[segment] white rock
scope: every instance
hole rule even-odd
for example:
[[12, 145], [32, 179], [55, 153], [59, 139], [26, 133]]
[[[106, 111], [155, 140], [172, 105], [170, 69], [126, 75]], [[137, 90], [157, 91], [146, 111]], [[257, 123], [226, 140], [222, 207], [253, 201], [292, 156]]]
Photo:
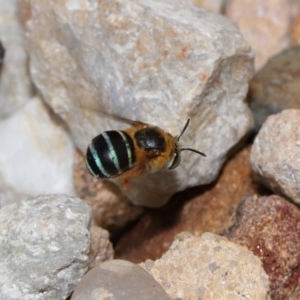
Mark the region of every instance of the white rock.
[[145, 1], [135, 0], [112, 1], [104, 3], [94, 0], [73, 1], [69, 0], [60, 1], [30, 0], [31, 18], [27, 23], [30, 58], [30, 67], [34, 82], [46, 100], [69, 124], [77, 146], [84, 152], [93, 137], [105, 130], [125, 128], [120, 122], [109, 120], [99, 113], [95, 108], [120, 116], [149, 123], [160, 127], [177, 136], [190, 116], [191, 124], [182, 138], [182, 145], [197, 149], [207, 154], [207, 159], [188, 152], [183, 152], [183, 159], [181, 164], [175, 171], [146, 176], [137, 180], [132, 180], [131, 188], [127, 194], [135, 203], [150, 206], [159, 206], [165, 203], [174, 192], [196, 185], [209, 183], [216, 178], [230, 148], [236, 144], [253, 125], [252, 116], [244, 100], [248, 87], [248, 83], [253, 71], [253, 53], [234, 24], [224, 17], [207, 12], [196, 6], [191, 1], [173, 0], [162, 1], [154, 0]]
[[65, 195], [39, 195], [41, 196], [3, 207], [0, 212], [0, 299], [10, 300], [25, 299], [23, 300], [40, 299], [55, 300], [64, 299], [73, 291], [80, 279], [87, 270], [89, 246], [89, 229], [91, 218], [91, 210], [89, 206], [79, 199]]
[[283, 194], [298, 204], [300, 204], [300, 111], [296, 109], [287, 109], [278, 114], [268, 117], [255, 139], [250, 155], [250, 160], [252, 168], [256, 174], [264, 184], [276, 193]]
[[252, 252], [245, 248], [229, 241], [225, 238], [211, 233], [204, 233], [201, 237], [182, 232], [175, 240], [171, 246], [169, 251], [160, 258], [154, 262], [149, 260], [141, 264], [163, 287], [172, 299], [177, 298], [184, 300], [195, 300], [199, 299], [212, 300], [226, 300], [233, 299], [237, 300], [252, 299], [258, 300], [263, 299], [269, 299], [268, 295], [269, 289], [269, 279], [263, 268], [260, 260]]
[[21, 0], [12, 0], [8, 1], [4, 0], [0, 0], [0, 38], [5, 50], [5, 56], [0, 75], [0, 117], [9, 116], [28, 101], [33, 95], [33, 88], [32, 83], [29, 77], [28, 62], [28, 56], [25, 50], [25, 35], [24, 22], [23, 18]]
[[33, 98], [20, 110], [7, 119], [0, 121], [0, 139], [1, 143], [0, 152], [0, 194], [1, 206], [13, 202], [11, 198], [4, 195], [11, 191], [10, 195], [17, 194], [22, 194], [32, 196], [39, 194], [50, 193], [66, 193], [73, 194], [72, 171], [74, 152], [74, 147], [68, 133], [60, 121], [53, 117], [39, 98]]

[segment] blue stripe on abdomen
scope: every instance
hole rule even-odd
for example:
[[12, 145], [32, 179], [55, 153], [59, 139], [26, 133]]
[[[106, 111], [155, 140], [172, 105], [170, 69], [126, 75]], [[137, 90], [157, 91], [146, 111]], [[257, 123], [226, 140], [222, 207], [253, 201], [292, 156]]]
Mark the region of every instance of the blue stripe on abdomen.
[[135, 161], [134, 148], [133, 142], [130, 137], [126, 132], [120, 131], [106, 131], [93, 139], [87, 151], [86, 163], [88, 169], [92, 175], [97, 177], [104, 178], [112, 177], [122, 173], [130, 169]]

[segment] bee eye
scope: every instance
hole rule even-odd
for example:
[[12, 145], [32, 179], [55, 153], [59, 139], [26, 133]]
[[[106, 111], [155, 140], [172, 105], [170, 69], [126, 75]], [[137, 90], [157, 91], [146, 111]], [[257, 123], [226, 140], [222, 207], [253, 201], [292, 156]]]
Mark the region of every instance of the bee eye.
[[177, 168], [180, 163], [181, 159], [180, 151], [177, 148], [175, 151], [174, 159], [170, 167], [169, 168], [169, 169], [173, 169]]

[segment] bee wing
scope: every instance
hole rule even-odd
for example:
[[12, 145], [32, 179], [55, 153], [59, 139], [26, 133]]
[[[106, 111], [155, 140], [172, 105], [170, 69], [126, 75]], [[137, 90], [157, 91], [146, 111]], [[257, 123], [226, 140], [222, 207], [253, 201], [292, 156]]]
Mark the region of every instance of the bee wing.
[[132, 126], [147, 125], [149, 124], [136, 120], [137, 121], [133, 120], [132, 120], [119, 116], [116, 115], [103, 112], [98, 112], [103, 114], [107, 117], [115, 120], [118, 121], [128, 124]]
[[85, 110], [91, 111], [91, 112], [103, 115], [104, 116], [113, 120], [128, 124], [132, 126], [149, 126], [149, 124], [136, 120], [131, 120], [127, 118], [103, 111], [104, 110], [99, 109], [99, 107], [95, 108], [82, 105], [76, 105], [76, 106]]

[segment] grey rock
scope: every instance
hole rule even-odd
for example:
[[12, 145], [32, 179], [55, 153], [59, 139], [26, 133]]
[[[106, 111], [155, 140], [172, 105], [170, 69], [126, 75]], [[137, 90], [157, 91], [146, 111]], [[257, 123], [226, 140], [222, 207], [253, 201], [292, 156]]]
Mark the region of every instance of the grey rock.
[[132, 201], [140, 205], [153, 206], [162, 206], [174, 192], [196, 185], [209, 183], [215, 179], [227, 156], [227, 152], [252, 128], [253, 122], [252, 115], [244, 100], [248, 87], [248, 83], [253, 71], [253, 53], [234, 24], [226, 18], [208, 12], [198, 7], [190, 1], [174, 0], [161, 1], [155, 0], [146, 1], [134, 0], [112, 1], [104, 3], [94, 0], [77, 2], [61, 1], [31, 0], [31, 18], [27, 23], [31, 74], [36, 85], [49, 105], [67, 121], [77, 146], [85, 153], [86, 149], [92, 138], [105, 130], [123, 129], [125, 125], [104, 116], [99, 110], [129, 119], [141, 121], [158, 126], [175, 136], [181, 131], [187, 119], [191, 117], [191, 124], [181, 140], [182, 145], [194, 148], [208, 154], [206, 158], [184, 151], [181, 165], [174, 171], [151, 174], [131, 181], [131, 187], [127, 194]]
[[87, 270], [89, 246], [89, 229], [91, 217], [91, 210], [87, 204], [77, 198], [64, 195], [53, 194], [51, 195], [43, 195], [4, 207], [0, 211], [0, 295], [0, 299], [11, 300], [51, 299], [56, 300], [65, 299], [73, 290]]
[[286, 196], [296, 203], [300, 205], [300, 126], [300, 111], [296, 109], [287, 109], [278, 114], [270, 116], [263, 125], [255, 139], [250, 154], [250, 160], [252, 168], [256, 175], [261, 181], [264, 184], [276, 193]]
[[149, 260], [141, 264], [163, 287], [172, 299], [177, 298], [184, 300], [208, 299], [212, 300], [251, 299], [269, 299], [269, 279], [263, 268], [260, 260], [250, 251], [244, 247], [233, 243], [229, 241], [225, 238], [211, 233], [205, 233], [200, 237], [185, 232], [178, 235], [167, 253], [154, 262]]
[[130, 262], [122, 260], [113, 260], [105, 262], [89, 271], [83, 278], [76, 288], [72, 296], [71, 300], [94, 300], [98, 299], [117, 300], [169, 300], [171, 299], [161, 287], [153, 278], [149, 273], [139, 266]]

